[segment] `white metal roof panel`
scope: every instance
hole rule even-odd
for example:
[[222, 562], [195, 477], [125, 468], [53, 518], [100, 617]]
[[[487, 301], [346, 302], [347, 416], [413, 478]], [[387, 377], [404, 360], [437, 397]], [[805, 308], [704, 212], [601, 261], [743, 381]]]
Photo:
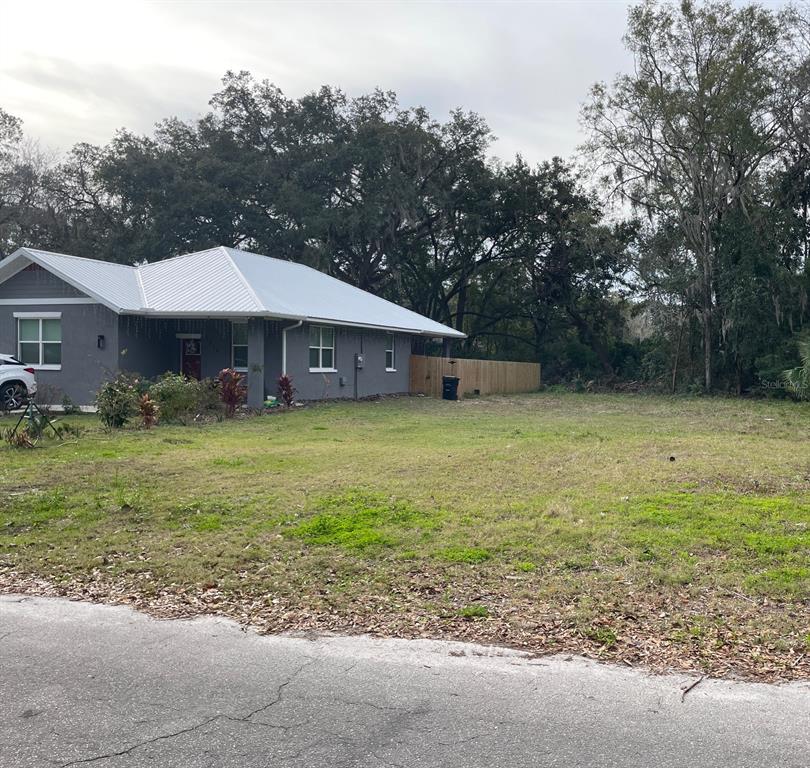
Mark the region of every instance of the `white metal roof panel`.
[[234, 249], [226, 249], [269, 313], [306, 319], [325, 320], [338, 323], [413, 331], [421, 334], [441, 336], [463, 336], [464, 334], [414, 312], [304, 265]]
[[307, 266], [236, 249], [218, 247], [135, 267], [27, 248], [20, 249], [0, 264], [0, 281], [8, 278], [23, 264], [32, 261], [49, 270], [83, 292], [119, 313], [202, 316], [260, 316], [319, 321], [403, 331], [438, 337], [464, 337], [462, 333]]
[[264, 307], [259, 303], [235, 266], [225, 248], [215, 248], [144, 265], [139, 268], [146, 307], [149, 312], [161, 313], [224, 314], [264, 314]]

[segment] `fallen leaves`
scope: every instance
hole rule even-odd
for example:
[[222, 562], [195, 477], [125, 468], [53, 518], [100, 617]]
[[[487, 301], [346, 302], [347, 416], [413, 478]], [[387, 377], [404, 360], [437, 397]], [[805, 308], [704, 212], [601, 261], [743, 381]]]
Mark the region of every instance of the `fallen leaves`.
[[[632, 611], [619, 600], [594, 601], [594, 614], [585, 625], [577, 601], [557, 605], [483, 587], [475, 578], [438, 585], [436, 575], [416, 574], [412, 584], [398, 584], [386, 593], [365, 593], [352, 600], [334, 601], [328, 593], [282, 597], [245, 591], [222, 591], [214, 581], [199, 585], [175, 584], [146, 588], [144, 579], [113, 577], [101, 570], [56, 582], [8, 569], [0, 571], [0, 593], [21, 593], [131, 606], [159, 618], [186, 618], [211, 614], [225, 616], [262, 633], [316, 633], [369, 634], [384, 637], [449, 639], [513, 647], [537, 655], [568, 653], [660, 672], [677, 670], [705, 676], [742, 678], [776, 682], [810, 678], [810, 654], [806, 645], [810, 626], [809, 606], [792, 606], [802, 613], [803, 623], [786, 635], [777, 618], [787, 608], [772, 601], [757, 603], [728, 593], [693, 595], [687, 593], [634, 595]], [[452, 593], [451, 602], [436, 604], [436, 592]], [[464, 605], [485, 604], [487, 611], [463, 612]], [[425, 589], [427, 580], [434, 583], [433, 589]]]

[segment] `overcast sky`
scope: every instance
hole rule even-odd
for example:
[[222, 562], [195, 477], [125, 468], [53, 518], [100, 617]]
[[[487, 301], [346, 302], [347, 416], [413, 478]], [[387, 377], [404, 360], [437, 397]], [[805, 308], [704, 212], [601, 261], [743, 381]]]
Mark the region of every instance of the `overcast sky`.
[[203, 113], [225, 70], [245, 69], [278, 85], [288, 96], [299, 96], [326, 83], [340, 86], [352, 96], [377, 87], [396, 90], [404, 106], [424, 105], [439, 119], [457, 105], [483, 114], [499, 139], [491, 151], [506, 160], [519, 151], [532, 163], [556, 155], [569, 155], [580, 141], [577, 113], [590, 85], [630, 66], [621, 42], [628, 3], [605, 0], [541, 2], [146, 2], [111, 0], [97, 4], [66, 0], [50, 3], [19, 0], [0, 0], [0, 106], [24, 120], [25, 132], [49, 148], [65, 150], [78, 140], [104, 144], [120, 126], [147, 133], [161, 117], [193, 118]]

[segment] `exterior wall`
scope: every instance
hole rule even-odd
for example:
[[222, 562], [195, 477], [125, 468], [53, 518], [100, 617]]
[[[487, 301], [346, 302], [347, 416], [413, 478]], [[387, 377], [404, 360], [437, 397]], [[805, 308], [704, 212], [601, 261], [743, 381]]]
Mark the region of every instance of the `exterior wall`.
[[119, 321], [119, 369], [139, 373], [148, 378], [154, 378], [168, 371], [179, 372], [181, 363], [181, 341], [176, 334], [200, 334], [202, 373], [203, 378], [215, 377], [222, 369], [231, 365], [231, 326], [228, 320], [215, 320], [154, 319], [137, 316], [120, 316]]
[[[87, 299], [82, 294], [47, 271], [26, 269], [0, 285], [0, 352], [17, 355], [17, 325], [14, 312], [60, 312], [62, 332], [62, 361], [60, 370], [39, 370], [36, 374], [38, 385], [43, 396], [58, 403], [65, 394], [77, 405], [93, 404], [97, 390], [104, 379], [117, 368], [118, 333], [117, 316], [112, 311], [100, 304], [85, 303], [81, 304], [59, 303], [59, 299]], [[38, 304], [26, 303], [22, 304], [6, 303], [17, 299], [51, 299], [48, 303]], [[104, 349], [98, 349], [98, 336], [104, 336]]]
[[[365, 367], [357, 372], [357, 397], [381, 394], [407, 393], [409, 385], [410, 335], [395, 334], [396, 372], [385, 371], [386, 334], [382, 332], [336, 327], [336, 374], [309, 373], [309, 325], [287, 331], [287, 369], [302, 400], [313, 400], [327, 398], [353, 398], [355, 394], [354, 354], [364, 353]], [[180, 371], [180, 341], [176, 337], [176, 333], [199, 333], [201, 337], [202, 373], [203, 377], [214, 377], [223, 368], [231, 365], [231, 330], [229, 321], [153, 319], [121, 316], [120, 321], [121, 369], [140, 373], [151, 379], [169, 370]], [[263, 377], [264, 389], [254, 384], [251, 401], [258, 406], [266, 395], [277, 395], [277, 381], [282, 372], [282, 329], [294, 325], [289, 321], [257, 320], [250, 323], [249, 340], [249, 379], [257, 374]], [[262, 370], [253, 371], [253, 360], [258, 356]], [[259, 340], [262, 328], [264, 332], [263, 346]], [[342, 376], [346, 383], [339, 384]]]
[[[119, 369], [139, 373], [148, 378], [154, 378], [168, 371], [179, 372], [181, 363], [181, 341], [176, 334], [194, 333], [200, 335], [203, 377], [215, 377], [222, 369], [231, 365], [231, 322], [227, 320], [154, 319], [135, 316], [122, 316], [119, 321], [120, 355]], [[277, 380], [281, 373], [281, 333], [284, 323], [270, 320], [256, 319], [249, 323], [248, 342], [249, 365], [248, 378], [253, 380], [252, 400], [258, 407], [267, 395], [275, 395], [277, 388]], [[259, 370], [251, 371], [255, 358], [259, 359]], [[264, 385], [256, 384], [256, 373]]]
[[[407, 393], [409, 389], [409, 364], [412, 338], [407, 334], [395, 334], [395, 357], [396, 371], [390, 372], [385, 370], [385, 350], [387, 333], [378, 331], [335, 326], [335, 345], [336, 373], [309, 373], [309, 324], [287, 332], [287, 372], [291, 376], [299, 398], [303, 400], [312, 400], [328, 398], [354, 398], [356, 385], [357, 398], [380, 394], [392, 394]], [[354, 370], [354, 356], [357, 352], [364, 355], [364, 369]]]
[[[60, 312], [62, 319], [62, 368], [37, 371], [38, 384], [58, 389], [54, 396], [60, 400], [64, 393], [79, 405], [92, 404], [100, 384], [120, 369], [153, 378], [167, 371], [180, 371], [181, 343], [178, 334], [201, 334], [202, 377], [214, 377], [221, 369], [231, 365], [231, 323], [227, 320], [160, 319], [116, 314], [100, 304], [88, 303], [90, 299], [46, 270], [31, 266], [0, 284], [0, 351], [16, 355], [17, 347], [15, 312]], [[337, 373], [309, 373], [309, 324], [289, 330], [287, 337], [287, 370], [301, 399], [348, 398], [408, 392], [411, 337], [406, 334], [395, 334], [396, 371], [385, 370], [385, 349], [387, 336], [384, 332], [335, 326], [335, 356]], [[253, 373], [253, 400], [276, 394], [278, 377], [282, 374], [282, 329], [291, 326], [292, 322], [254, 319], [249, 326], [249, 376]], [[357, 352], [364, 355], [364, 369], [355, 370], [354, 357]], [[98, 336], [104, 336], [104, 349], [98, 349]], [[257, 374], [263, 380], [264, 392], [256, 381]], [[42, 304], [29, 303], [33, 299], [48, 300]]]

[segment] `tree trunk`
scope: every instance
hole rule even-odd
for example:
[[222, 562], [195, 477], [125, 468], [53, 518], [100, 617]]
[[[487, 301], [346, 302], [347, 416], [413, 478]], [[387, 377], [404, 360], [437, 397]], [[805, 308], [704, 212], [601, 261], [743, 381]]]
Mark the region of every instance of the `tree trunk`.
[[701, 313], [703, 328], [704, 366], [704, 387], [706, 392], [710, 393], [713, 387], [712, 368], [712, 314], [711, 307], [705, 306]]
[[684, 320], [682, 319], [679, 326], [678, 339], [673, 363], [671, 383], [671, 393], [674, 395], [676, 391], [676, 385], [682, 340], [684, 328]]
[[458, 293], [455, 317], [455, 329], [463, 332], [464, 319], [466, 312], [466, 308], [468, 288], [466, 280], [462, 285]]
[[702, 265], [703, 269], [702, 308], [701, 315], [703, 328], [704, 362], [704, 387], [707, 394], [713, 390], [713, 350], [712, 346], [713, 292], [713, 243], [710, 228], [711, 222], [705, 220], [702, 238]]

